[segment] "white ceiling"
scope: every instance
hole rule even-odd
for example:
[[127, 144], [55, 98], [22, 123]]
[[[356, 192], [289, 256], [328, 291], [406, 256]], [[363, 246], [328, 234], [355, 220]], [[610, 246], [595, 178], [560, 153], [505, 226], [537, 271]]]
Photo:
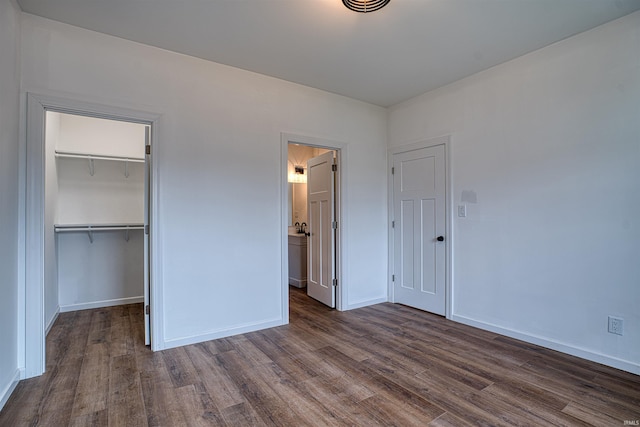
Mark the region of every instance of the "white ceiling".
[[17, 0], [23, 11], [81, 27], [306, 85], [386, 107], [506, 61], [640, 9], [640, 0], [393, 0], [382, 10], [364, 15], [347, 10], [340, 0]]

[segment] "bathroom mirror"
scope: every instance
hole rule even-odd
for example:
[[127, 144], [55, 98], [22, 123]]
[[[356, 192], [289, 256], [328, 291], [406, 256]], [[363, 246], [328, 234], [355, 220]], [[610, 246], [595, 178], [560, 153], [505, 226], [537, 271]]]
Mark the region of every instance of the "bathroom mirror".
[[296, 222], [300, 223], [307, 222], [307, 183], [289, 183], [288, 188], [289, 226], [293, 226]]

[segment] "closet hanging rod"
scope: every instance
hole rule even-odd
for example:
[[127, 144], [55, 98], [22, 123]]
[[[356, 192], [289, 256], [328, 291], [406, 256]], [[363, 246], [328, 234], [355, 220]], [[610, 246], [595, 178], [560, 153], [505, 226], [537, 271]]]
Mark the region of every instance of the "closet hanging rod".
[[55, 227], [56, 233], [63, 233], [67, 231], [107, 231], [130, 230], [143, 230], [145, 226], [141, 225], [131, 225], [133, 226], [111, 227], [94, 226], [74, 227]]
[[54, 225], [55, 232], [86, 232], [91, 243], [94, 242], [93, 233], [97, 231], [125, 231], [125, 240], [129, 242], [129, 232], [132, 230], [144, 230], [144, 224], [128, 224], [98, 225]]
[[56, 150], [55, 156], [57, 157], [72, 158], [100, 160], [126, 161], [131, 162], [142, 163], [146, 162], [144, 158], [132, 157], [119, 156], [101, 155], [96, 155], [80, 153], [59, 151]]
[[123, 225], [55, 225], [54, 227], [56, 232], [62, 232], [85, 231], [102, 231], [135, 230], [140, 230], [144, 229], [144, 224], [134, 224], [128, 225]]

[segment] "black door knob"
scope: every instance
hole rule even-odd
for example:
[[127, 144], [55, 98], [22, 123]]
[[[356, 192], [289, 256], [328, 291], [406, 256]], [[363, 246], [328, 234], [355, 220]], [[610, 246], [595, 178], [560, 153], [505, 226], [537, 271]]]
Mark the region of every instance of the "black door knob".
[[444, 236], [439, 236], [435, 239], [440, 242], [444, 241]]

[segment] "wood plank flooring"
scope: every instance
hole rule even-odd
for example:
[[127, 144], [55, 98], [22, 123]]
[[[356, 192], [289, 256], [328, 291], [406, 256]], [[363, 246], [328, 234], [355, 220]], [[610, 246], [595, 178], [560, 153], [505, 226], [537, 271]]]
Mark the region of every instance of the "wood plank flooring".
[[154, 353], [143, 345], [142, 305], [131, 305], [60, 314], [47, 339], [47, 374], [20, 383], [0, 414], [0, 426], [363, 426], [555, 426], [629, 426], [640, 421], [640, 377], [635, 375], [449, 321], [418, 310], [387, 303], [345, 312], [333, 311], [307, 297], [302, 290], [291, 288], [291, 312], [289, 325]]

